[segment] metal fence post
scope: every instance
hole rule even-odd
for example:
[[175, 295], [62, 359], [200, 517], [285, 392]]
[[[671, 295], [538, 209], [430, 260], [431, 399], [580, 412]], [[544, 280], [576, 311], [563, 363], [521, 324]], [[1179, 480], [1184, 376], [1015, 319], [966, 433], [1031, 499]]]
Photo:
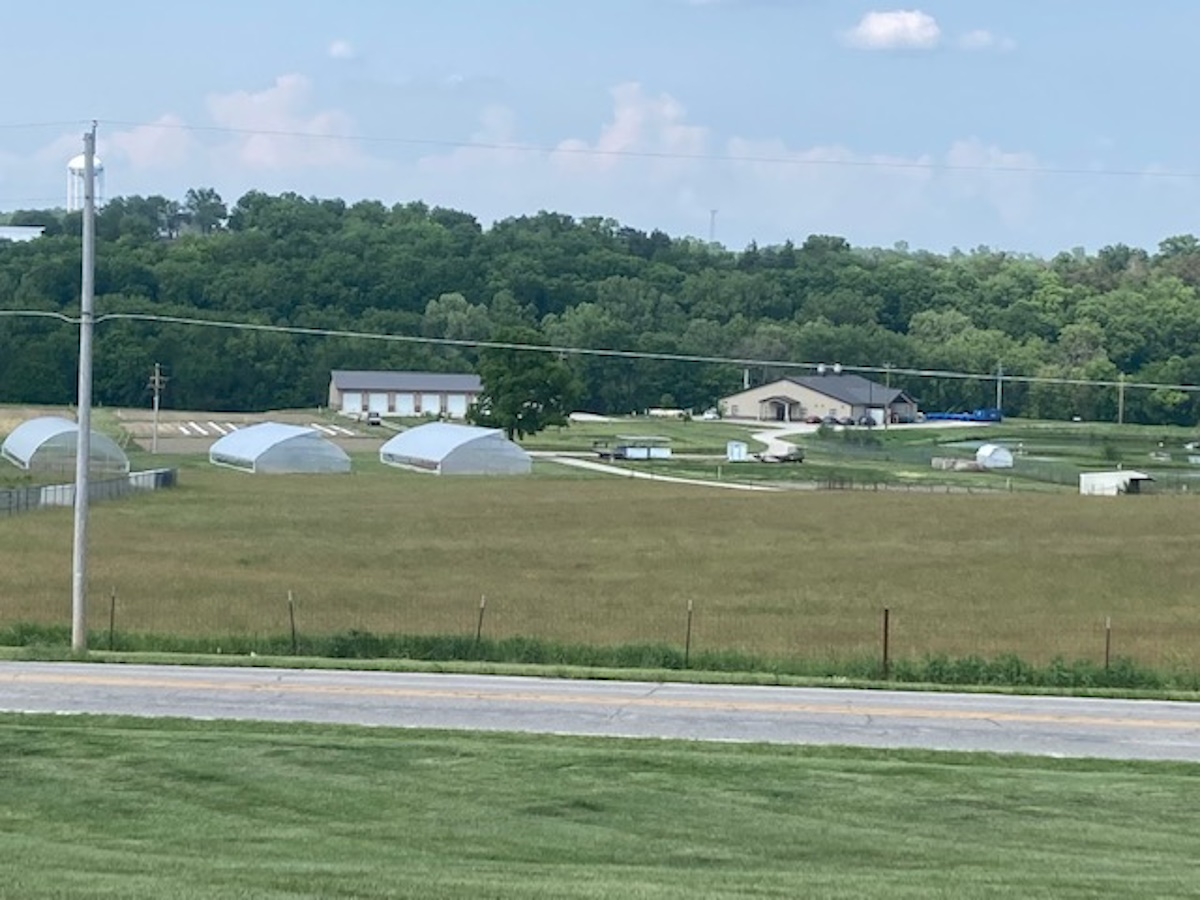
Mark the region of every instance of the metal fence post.
[[688, 668], [690, 663], [690, 650], [693, 615], [693, 601], [690, 597], [687, 602], [687, 612], [685, 642], [685, 649], [684, 668]]
[[883, 680], [889, 680], [890, 676], [890, 609], [885, 607], [883, 611], [882, 632], [882, 676]]

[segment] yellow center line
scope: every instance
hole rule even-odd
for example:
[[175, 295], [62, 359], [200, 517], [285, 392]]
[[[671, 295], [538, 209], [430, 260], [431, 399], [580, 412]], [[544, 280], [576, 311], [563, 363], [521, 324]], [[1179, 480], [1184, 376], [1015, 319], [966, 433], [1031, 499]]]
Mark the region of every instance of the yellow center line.
[[174, 692], [238, 693], [385, 698], [399, 700], [437, 700], [617, 708], [709, 711], [922, 720], [1032, 724], [1077, 725], [1081, 726], [1200, 731], [1200, 706], [1194, 718], [1155, 719], [1069, 713], [1002, 712], [974, 709], [929, 709], [858, 704], [851, 701], [805, 702], [698, 699], [589, 693], [583, 695], [520, 691], [289, 683], [243, 680], [181, 680], [140, 676], [116, 676], [24, 673], [0, 677], [0, 683], [164, 690]]

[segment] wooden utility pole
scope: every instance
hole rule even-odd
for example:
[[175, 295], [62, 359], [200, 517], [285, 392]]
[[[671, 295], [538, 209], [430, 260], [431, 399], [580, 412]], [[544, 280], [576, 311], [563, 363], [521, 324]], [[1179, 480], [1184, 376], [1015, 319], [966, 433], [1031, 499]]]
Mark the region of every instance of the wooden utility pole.
[[161, 374], [161, 365], [156, 362], [148, 385], [153, 393], [152, 454], [157, 454], [158, 450], [160, 396], [167, 379]]

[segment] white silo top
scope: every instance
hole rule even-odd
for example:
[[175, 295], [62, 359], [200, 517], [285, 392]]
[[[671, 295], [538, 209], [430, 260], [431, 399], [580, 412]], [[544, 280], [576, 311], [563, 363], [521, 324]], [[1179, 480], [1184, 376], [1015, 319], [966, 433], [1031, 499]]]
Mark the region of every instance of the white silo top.
[[[71, 159], [68, 163], [68, 169], [73, 172], [78, 172], [83, 173], [86, 169], [86, 162], [84, 154], [79, 154]], [[103, 164], [98, 156], [93, 156], [94, 170], [99, 171], [103, 169]]]

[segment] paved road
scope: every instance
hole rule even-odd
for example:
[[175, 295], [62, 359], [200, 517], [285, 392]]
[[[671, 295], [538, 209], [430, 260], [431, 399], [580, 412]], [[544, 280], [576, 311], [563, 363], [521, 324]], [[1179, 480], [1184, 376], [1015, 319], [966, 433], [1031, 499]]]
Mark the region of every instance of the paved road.
[[1200, 761], [1200, 704], [1162, 702], [767, 687], [719, 686], [339, 671], [40, 663], [0, 663], [0, 709], [11, 711], [171, 716], [550, 733], [1012, 752], [1051, 755]]

